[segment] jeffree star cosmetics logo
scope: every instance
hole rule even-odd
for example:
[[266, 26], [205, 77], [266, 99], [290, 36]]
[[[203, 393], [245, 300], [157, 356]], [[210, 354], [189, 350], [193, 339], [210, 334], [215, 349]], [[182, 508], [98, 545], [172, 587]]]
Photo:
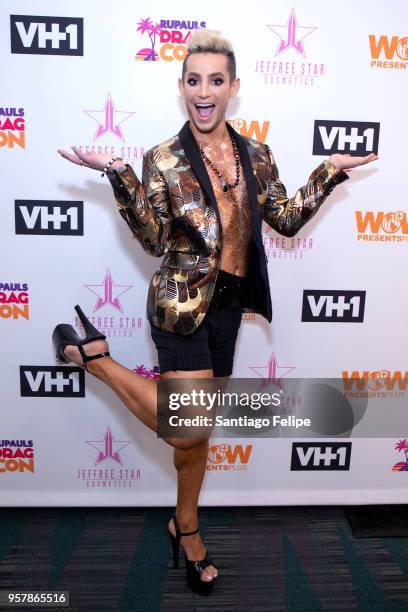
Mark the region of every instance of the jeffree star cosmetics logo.
[[298, 25], [297, 17], [293, 8], [292, 9], [286, 25], [266, 25], [270, 30], [280, 38], [280, 40], [274, 56], [277, 56], [291, 48], [304, 57], [306, 56], [303, 44], [303, 39], [317, 29], [316, 27], [307, 27]]
[[[274, 86], [295, 87], [309, 87], [315, 85], [321, 77], [325, 76], [326, 66], [320, 60], [316, 61], [306, 60], [306, 54], [304, 44], [304, 39], [319, 28], [315, 27], [299, 25], [295, 11], [292, 7], [286, 24], [265, 24], [275, 40], [279, 38], [277, 46], [268, 56], [260, 57], [255, 61], [255, 72], [263, 78], [265, 84]], [[271, 37], [265, 35], [265, 43], [271, 51]]]
[[287, 260], [302, 259], [305, 255], [313, 250], [314, 246], [314, 238], [309, 238], [287, 237], [273, 233], [272, 228], [265, 224], [265, 229], [262, 235], [263, 243], [268, 260], [283, 259]]
[[95, 448], [98, 452], [95, 463], [95, 466], [104, 461], [109, 459], [123, 466], [123, 462], [119, 452], [132, 443], [131, 441], [121, 441], [115, 440], [109, 427], [108, 427], [102, 441], [87, 441], [86, 443]]
[[115, 284], [109, 269], [106, 272], [105, 277], [101, 285], [83, 285], [98, 297], [97, 298], [93, 311], [94, 313], [104, 306], [109, 305], [121, 312], [123, 314], [123, 309], [119, 297], [133, 286]]
[[262, 378], [259, 390], [271, 384], [280, 387], [280, 379], [286, 376], [295, 369], [295, 366], [282, 366], [278, 364], [278, 360], [274, 352], [273, 352], [264, 366], [249, 366], [253, 372]]
[[[96, 296], [96, 300], [93, 304], [93, 311], [88, 315], [91, 323], [102, 333], [109, 338], [133, 338], [136, 332], [142, 330], [143, 326], [144, 316], [139, 316], [134, 313], [129, 313], [127, 307], [125, 312], [121, 302], [121, 296], [134, 286], [115, 283], [111, 273], [107, 268], [102, 284], [88, 284], [82, 285]], [[76, 317], [76, 326], [83, 333], [82, 326], [78, 317]]]
[[77, 472], [76, 479], [89, 489], [128, 489], [133, 487], [137, 481], [141, 479], [141, 471], [140, 467], [132, 465], [125, 465], [120, 452], [132, 443], [132, 441], [124, 440], [120, 441], [115, 439], [109, 427], [108, 427], [102, 440], [88, 441], [86, 443], [98, 452], [92, 467], [88, 465], [77, 468]]
[[93, 140], [95, 141], [106, 133], [110, 133], [112, 134], [123, 142], [126, 142], [122, 131], [121, 124], [135, 114], [134, 112], [116, 110], [111, 94], [109, 93], [105, 102], [104, 107], [100, 110], [83, 110], [86, 114], [98, 123], [95, 135]]

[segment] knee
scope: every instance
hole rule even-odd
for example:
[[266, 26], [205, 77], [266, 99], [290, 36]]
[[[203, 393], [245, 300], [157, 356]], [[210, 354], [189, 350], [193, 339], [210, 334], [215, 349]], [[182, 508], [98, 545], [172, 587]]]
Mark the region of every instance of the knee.
[[190, 450], [194, 448], [198, 447], [208, 442], [208, 438], [164, 438], [166, 442], [175, 448], [182, 450]]

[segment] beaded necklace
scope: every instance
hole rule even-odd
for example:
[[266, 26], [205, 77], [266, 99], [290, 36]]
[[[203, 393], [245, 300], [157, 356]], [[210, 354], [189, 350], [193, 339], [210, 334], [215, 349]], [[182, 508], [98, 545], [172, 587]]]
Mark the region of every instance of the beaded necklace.
[[221, 186], [224, 192], [227, 192], [229, 188], [235, 188], [239, 184], [240, 178], [240, 161], [239, 152], [234, 138], [232, 136], [231, 138], [235, 160], [236, 174], [236, 179], [233, 184], [228, 182], [223, 176], [219, 170], [212, 161], [206, 154], [203, 149], [202, 143], [200, 146], [200, 151], [203, 158], [208, 164], [221, 181]]

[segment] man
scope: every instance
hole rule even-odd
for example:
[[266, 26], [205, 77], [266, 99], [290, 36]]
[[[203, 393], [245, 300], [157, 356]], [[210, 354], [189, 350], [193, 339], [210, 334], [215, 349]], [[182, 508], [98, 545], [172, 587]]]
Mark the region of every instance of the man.
[[[230, 43], [215, 32], [200, 29], [190, 39], [179, 85], [180, 94], [184, 99], [189, 119], [178, 134], [147, 152], [144, 158], [142, 185], [130, 167], [107, 155], [85, 154], [75, 147], [73, 155], [60, 150], [61, 155], [74, 163], [105, 171], [112, 185], [120, 213], [144, 249], [154, 256], [164, 256], [159, 270], [155, 272], [148, 288], [147, 312], [163, 378], [193, 379], [230, 376], [232, 370], [235, 344], [243, 312], [258, 312], [270, 322], [272, 312], [266, 261], [261, 234], [262, 219], [283, 235], [292, 236], [313, 216], [336, 185], [349, 177], [343, 171], [377, 159], [373, 154], [364, 158], [336, 155], [320, 164], [293, 198], [288, 198], [269, 147], [239, 135], [225, 120], [229, 99], [237, 95], [241, 83], [236, 77], [235, 57]], [[174, 447], [174, 463], [178, 473], [177, 521], [182, 533], [196, 530], [198, 499], [207, 461], [208, 443], [206, 439], [183, 440], [166, 438]], [[135, 415], [156, 432], [157, 408], [156, 383], [141, 378], [107, 356], [89, 362], [89, 371], [109, 385]], [[205, 555], [206, 551], [198, 533], [182, 537], [182, 545], [189, 560], [204, 559], [196, 568], [201, 582], [213, 582], [218, 571]], [[103, 339], [87, 344], [86, 355], [106, 354], [108, 346]], [[65, 348], [65, 357], [77, 363], [82, 361], [78, 348], [72, 345]], [[176, 532], [175, 520], [170, 520], [168, 527], [173, 537]]]

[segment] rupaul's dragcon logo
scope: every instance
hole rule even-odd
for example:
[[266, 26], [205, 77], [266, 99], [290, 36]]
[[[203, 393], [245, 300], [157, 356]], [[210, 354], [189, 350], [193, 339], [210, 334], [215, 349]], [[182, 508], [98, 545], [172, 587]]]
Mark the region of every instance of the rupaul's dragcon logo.
[[13, 148], [16, 146], [25, 149], [25, 125], [24, 108], [6, 107], [0, 107], [0, 147]]
[[394, 449], [395, 451], [404, 453], [405, 456], [403, 460], [396, 463], [392, 466], [392, 471], [397, 472], [401, 472], [406, 471], [408, 472], [408, 439], [402, 439], [397, 442]]
[[32, 440], [24, 440], [20, 439], [6, 440], [0, 440], [0, 473], [10, 472], [11, 473], [23, 473], [27, 472], [34, 473], [35, 467], [34, 445]]
[[158, 364], [152, 367], [147, 367], [143, 364], [141, 364], [132, 369], [137, 374], [147, 379], [152, 380], [156, 380], [161, 378], [161, 377]]
[[206, 21], [201, 21], [174, 19], [161, 19], [154, 21], [149, 17], [138, 20], [136, 31], [138, 35], [142, 36], [149, 46], [144, 47], [137, 52], [135, 58], [138, 61], [148, 61], [153, 62], [162, 61], [166, 62], [179, 61], [183, 61], [187, 52], [186, 44], [188, 39], [193, 31], [199, 28], [206, 28]]
[[285, 23], [267, 23], [266, 27], [270, 30], [270, 39], [269, 54], [255, 61], [255, 72], [261, 76], [265, 84], [279, 86], [314, 86], [326, 73], [326, 66], [315, 57], [309, 58], [306, 52], [308, 42], [304, 40], [318, 29], [314, 26], [306, 26], [300, 23], [294, 9], [292, 9]]
[[11, 319], [17, 319], [22, 318], [28, 320], [29, 318], [29, 300], [28, 283], [19, 283], [0, 282], [0, 318]]
[[[121, 299], [124, 294], [130, 290], [134, 286], [115, 283], [112, 274], [108, 268], [101, 283], [84, 285], [95, 297], [93, 312], [89, 317], [91, 323], [109, 338], [132, 338], [134, 334], [142, 329], [143, 317], [134, 315], [127, 315], [124, 310]], [[76, 327], [81, 329], [81, 323], [78, 317], [76, 317]]]

